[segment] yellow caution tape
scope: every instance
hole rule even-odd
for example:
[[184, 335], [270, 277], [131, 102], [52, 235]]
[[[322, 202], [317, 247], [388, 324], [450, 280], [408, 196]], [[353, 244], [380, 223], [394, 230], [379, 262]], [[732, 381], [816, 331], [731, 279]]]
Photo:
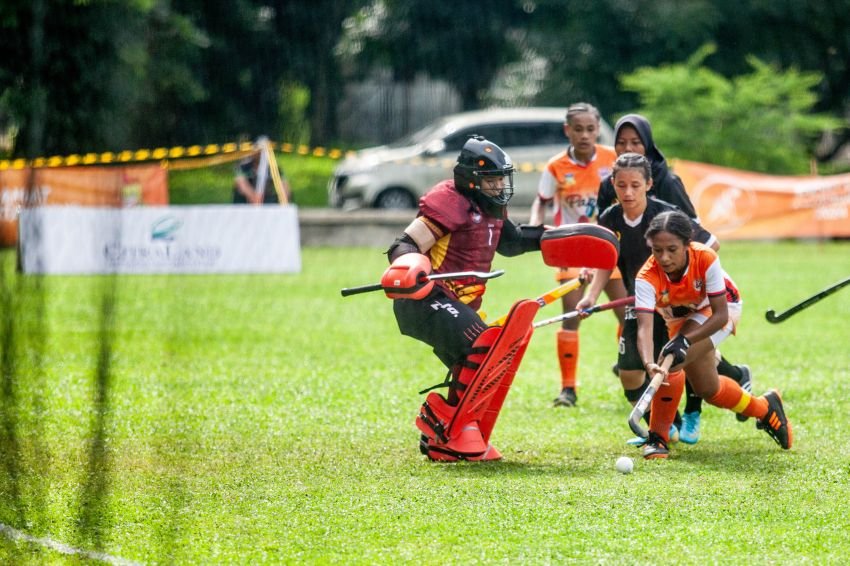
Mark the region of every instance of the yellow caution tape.
[[[238, 160], [259, 149], [251, 142], [229, 142], [221, 144], [164, 147], [96, 153], [74, 154], [63, 156], [37, 157], [30, 160], [20, 158], [14, 159], [0, 160], [0, 170], [32, 168], [46, 168], [95, 165], [126, 164], [159, 161], [162, 166], [175, 170], [196, 168]], [[355, 151], [317, 146], [313, 147], [302, 144], [268, 142], [271, 148], [277, 150], [281, 153], [304, 156], [325, 157], [336, 160], [353, 155]], [[417, 157], [399, 160], [396, 163], [408, 163], [415, 166], [438, 167], [449, 169], [454, 166], [455, 160]], [[524, 172], [541, 172], [545, 169], [546, 163], [515, 163], [516, 170]]]
[[[237, 159], [257, 149], [252, 142], [227, 142], [229, 143], [185, 146], [163, 147], [98, 153], [74, 154], [63, 156], [37, 157], [30, 160], [24, 159], [12, 159], [0, 160], [0, 170], [14, 169], [95, 165], [123, 164], [156, 161], [164, 162], [164, 165], [175, 169], [190, 168], [184, 165], [168, 164], [173, 160], [187, 160], [193, 158], [220, 158], [214, 161], [224, 162]], [[300, 144], [270, 142], [271, 147], [283, 153], [319, 157], [327, 157], [338, 161], [354, 152], [336, 148], [329, 149], [321, 146], [312, 147]]]

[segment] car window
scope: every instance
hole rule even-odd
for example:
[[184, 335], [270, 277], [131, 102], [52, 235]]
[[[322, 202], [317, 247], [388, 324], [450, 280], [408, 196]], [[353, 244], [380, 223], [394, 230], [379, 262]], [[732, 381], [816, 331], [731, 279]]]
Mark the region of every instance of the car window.
[[554, 122], [536, 122], [532, 123], [510, 124], [505, 126], [504, 131], [505, 141], [504, 143], [505, 147], [515, 147], [545, 145], [554, 145], [564, 143], [566, 139], [563, 132], [563, 128], [562, 124]]
[[556, 145], [566, 143], [566, 139], [563, 130], [563, 124], [559, 122], [531, 122], [523, 123], [479, 125], [470, 127], [454, 133], [446, 138], [446, 152], [458, 152], [469, 137], [474, 134], [482, 135], [489, 140], [504, 148], [545, 145]]

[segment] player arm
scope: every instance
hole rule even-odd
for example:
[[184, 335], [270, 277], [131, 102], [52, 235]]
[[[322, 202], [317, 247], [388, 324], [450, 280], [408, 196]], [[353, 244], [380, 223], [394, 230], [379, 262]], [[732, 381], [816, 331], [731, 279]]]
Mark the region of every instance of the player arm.
[[531, 206], [529, 225], [540, 225], [544, 223], [546, 218], [546, 209], [549, 208], [554, 198], [557, 184], [556, 179], [548, 169], [542, 174], [539, 182], [537, 195]]
[[527, 252], [540, 250], [540, 239], [545, 229], [542, 225], [517, 225], [508, 219], [505, 219], [503, 224], [497, 249], [498, 253], [505, 256], [515, 256]]
[[412, 221], [405, 229], [403, 234], [393, 242], [387, 251], [388, 259], [392, 262], [402, 255], [409, 253], [417, 253], [424, 254], [428, 252], [441, 234], [442, 230], [436, 223], [423, 216], [419, 216]]
[[256, 204], [261, 201], [262, 196], [258, 197], [254, 188], [249, 181], [245, 174], [240, 171], [236, 174], [234, 182], [237, 190], [246, 198], [247, 202]]
[[592, 280], [583, 297], [576, 305], [576, 310], [580, 311], [586, 309], [593, 307], [596, 303], [599, 296], [609, 281], [613, 270], [595, 269], [593, 272]]
[[635, 282], [635, 310], [638, 327], [637, 341], [638, 353], [644, 366], [648, 371], [650, 365], [656, 364], [654, 337], [654, 314], [656, 302], [655, 290], [650, 282], [639, 277]]
[[710, 247], [716, 252], [720, 250], [720, 244], [718, 238], [708, 231], [698, 222], [692, 219], [692, 227], [695, 241], [702, 243]]
[[709, 337], [722, 328], [728, 321], [728, 305], [726, 295], [726, 287], [724, 273], [718, 258], [714, 260], [706, 271], [705, 281], [706, 292], [712, 312], [708, 319], [701, 325], [688, 331], [685, 336], [691, 344]]

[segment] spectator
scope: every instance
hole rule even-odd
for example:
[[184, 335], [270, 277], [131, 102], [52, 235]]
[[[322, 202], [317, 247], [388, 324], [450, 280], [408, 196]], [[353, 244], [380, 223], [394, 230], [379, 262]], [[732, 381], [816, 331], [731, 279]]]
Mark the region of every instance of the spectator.
[[[239, 162], [235, 172], [233, 195], [233, 203], [238, 204], [252, 204], [256, 205], [281, 203], [286, 204], [292, 202], [290, 186], [282, 171], [278, 169], [274, 172], [270, 166], [278, 167], [269, 146], [269, 140], [265, 137], [260, 137], [255, 143], [255, 151], [249, 156]], [[278, 193], [273, 178], [275, 172], [279, 173], [282, 196]]]

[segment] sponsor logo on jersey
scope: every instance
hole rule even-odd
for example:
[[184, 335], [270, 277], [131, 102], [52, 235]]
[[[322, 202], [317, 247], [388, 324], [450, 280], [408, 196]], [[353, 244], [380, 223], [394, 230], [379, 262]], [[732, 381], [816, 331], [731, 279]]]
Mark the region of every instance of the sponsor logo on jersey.
[[477, 224], [479, 224], [480, 223], [482, 219], [482, 215], [478, 212], [477, 211], [473, 211], [470, 216], [471, 216], [472, 221]]

